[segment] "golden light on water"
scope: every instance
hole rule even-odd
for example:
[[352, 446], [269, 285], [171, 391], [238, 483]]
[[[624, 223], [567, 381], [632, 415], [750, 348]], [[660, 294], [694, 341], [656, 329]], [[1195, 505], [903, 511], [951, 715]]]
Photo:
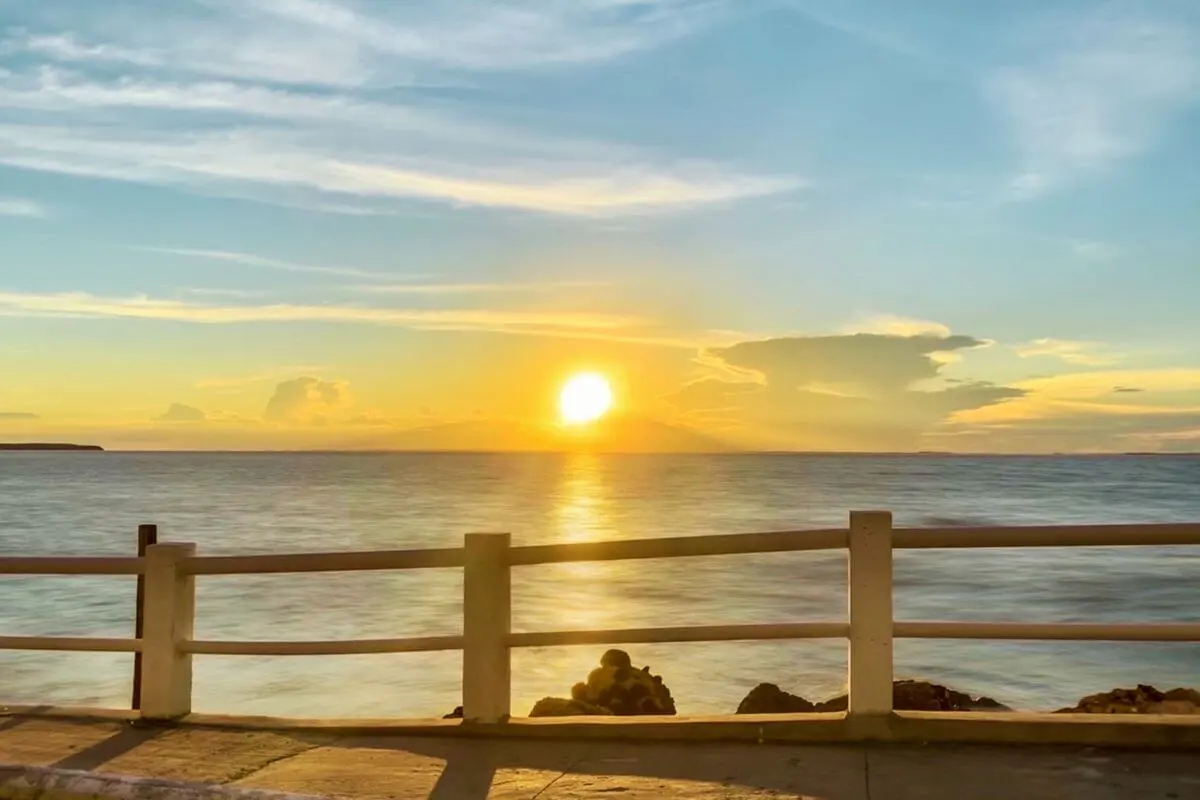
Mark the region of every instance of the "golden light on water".
[[579, 425], [596, 421], [610, 410], [613, 400], [612, 391], [609, 382], [604, 376], [597, 373], [581, 373], [570, 378], [563, 387], [559, 396], [559, 411], [562, 422], [569, 425]]
[[[600, 460], [592, 454], [580, 453], [567, 456], [555, 501], [555, 515], [557, 519], [557, 540], [565, 542], [582, 542], [618, 538], [611, 517], [611, 504]], [[621, 599], [612, 592], [611, 579], [620, 567], [613, 563], [577, 562], [554, 565], [553, 576], [564, 582], [557, 594], [552, 616], [546, 623], [563, 629], [612, 627], [615, 619], [619, 619]]]

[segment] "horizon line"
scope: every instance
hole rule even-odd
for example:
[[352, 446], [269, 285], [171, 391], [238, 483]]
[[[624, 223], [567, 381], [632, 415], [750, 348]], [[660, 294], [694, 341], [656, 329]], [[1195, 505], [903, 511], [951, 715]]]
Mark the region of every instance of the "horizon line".
[[[122, 454], [138, 454], [289, 455], [548, 455], [660, 456], [700, 455], [711, 456], [820, 456], [957, 458], [972, 457], [1038, 457], [1051, 458], [1144, 457], [1177, 457], [1200, 456], [1200, 450], [1173, 452], [1149, 451], [1097, 452], [1091, 451], [1069, 452], [1004, 452], [910, 451], [806, 450], [771, 449], [767, 450], [737, 449], [711, 450], [617, 450], [555, 449], [404, 449], [380, 448], [219, 449], [113, 449], [101, 446], [101, 451], [81, 449], [92, 445], [78, 445], [70, 443], [18, 442], [0, 442], [0, 446], [31, 445], [29, 450], [12, 449], [4, 452], [98, 452]], [[80, 449], [38, 450], [33, 445], [58, 445]]]

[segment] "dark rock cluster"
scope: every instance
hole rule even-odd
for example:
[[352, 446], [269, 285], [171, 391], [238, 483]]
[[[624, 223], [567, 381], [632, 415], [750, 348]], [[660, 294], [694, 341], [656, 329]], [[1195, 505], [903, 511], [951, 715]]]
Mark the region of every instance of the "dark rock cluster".
[[640, 715], [676, 715], [676, 707], [670, 691], [660, 676], [652, 674], [649, 667], [635, 668], [629, 656], [624, 650], [612, 649], [604, 653], [599, 666], [589, 674], [586, 681], [575, 684], [571, 689], [571, 699], [548, 697], [537, 702], [530, 713], [530, 717], [605, 715], [629, 716]]
[[1139, 685], [1134, 689], [1116, 688], [1108, 692], [1086, 696], [1073, 708], [1060, 709], [1057, 713], [1130, 714], [1200, 714], [1200, 690], [1179, 688], [1163, 692], [1150, 685]]
[[[673, 697], [660, 676], [652, 674], [649, 667], [635, 668], [624, 650], [613, 649], [605, 652], [598, 667], [592, 670], [585, 681], [573, 685], [570, 698], [547, 697], [537, 701], [530, 713], [531, 717], [673, 715], [677, 713]], [[1183, 688], [1161, 691], [1150, 685], [1139, 685], [1133, 689], [1116, 688], [1108, 692], [1086, 696], [1073, 707], [1061, 709], [1055, 713], [1123, 714], [1200, 714], [1200, 690]], [[1001, 712], [1013, 710], [990, 697], [976, 697], [928, 681], [898, 680], [893, 682], [893, 708], [898, 711]], [[776, 684], [762, 683], [753, 688], [737, 707], [736, 714], [786, 714], [840, 712], [847, 711], [848, 697], [845, 693], [817, 703], [784, 691]], [[459, 707], [444, 718], [461, 718], [463, 708]]]
[[[893, 683], [893, 709], [898, 710], [939, 711], [1007, 711], [1011, 709], [988, 697], [974, 697], [927, 681], [899, 680]], [[764, 683], [755, 687], [739, 705], [736, 713], [744, 714], [845, 712], [848, 704], [848, 696], [843, 694], [822, 702], [814, 703], [802, 697], [784, 692], [777, 685]]]
[[806, 713], [814, 712], [816, 708], [814, 704], [802, 697], [788, 693], [780, 689], [777, 685], [768, 683], [761, 683], [751, 690], [749, 694], [742, 700], [737, 709], [736, 714]]

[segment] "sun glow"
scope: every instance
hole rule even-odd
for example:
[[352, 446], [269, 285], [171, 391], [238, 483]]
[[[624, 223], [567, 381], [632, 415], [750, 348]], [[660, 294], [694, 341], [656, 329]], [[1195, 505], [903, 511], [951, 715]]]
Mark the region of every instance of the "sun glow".
[[562, 421], [569, 425], [585, 424], [597, 420], [609, 410], [612, 404], [612, 392], [609, 382], [604, 376], [594, 373], [584, 373], [576, 375], [569, 379], [562, 389], [559, 396], [559, 410]]

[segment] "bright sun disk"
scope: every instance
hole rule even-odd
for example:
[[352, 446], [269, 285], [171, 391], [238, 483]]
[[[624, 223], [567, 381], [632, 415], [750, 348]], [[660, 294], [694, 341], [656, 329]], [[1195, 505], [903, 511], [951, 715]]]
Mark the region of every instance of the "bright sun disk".
[[612, 404], [612, 392], [608, 380], [597, 373], [583, 373], [571, 377], [561, 390], [559, 398], [559, 411], [563, 422], [567, 424], [584, 424], [597, 420], [609, 410]]

